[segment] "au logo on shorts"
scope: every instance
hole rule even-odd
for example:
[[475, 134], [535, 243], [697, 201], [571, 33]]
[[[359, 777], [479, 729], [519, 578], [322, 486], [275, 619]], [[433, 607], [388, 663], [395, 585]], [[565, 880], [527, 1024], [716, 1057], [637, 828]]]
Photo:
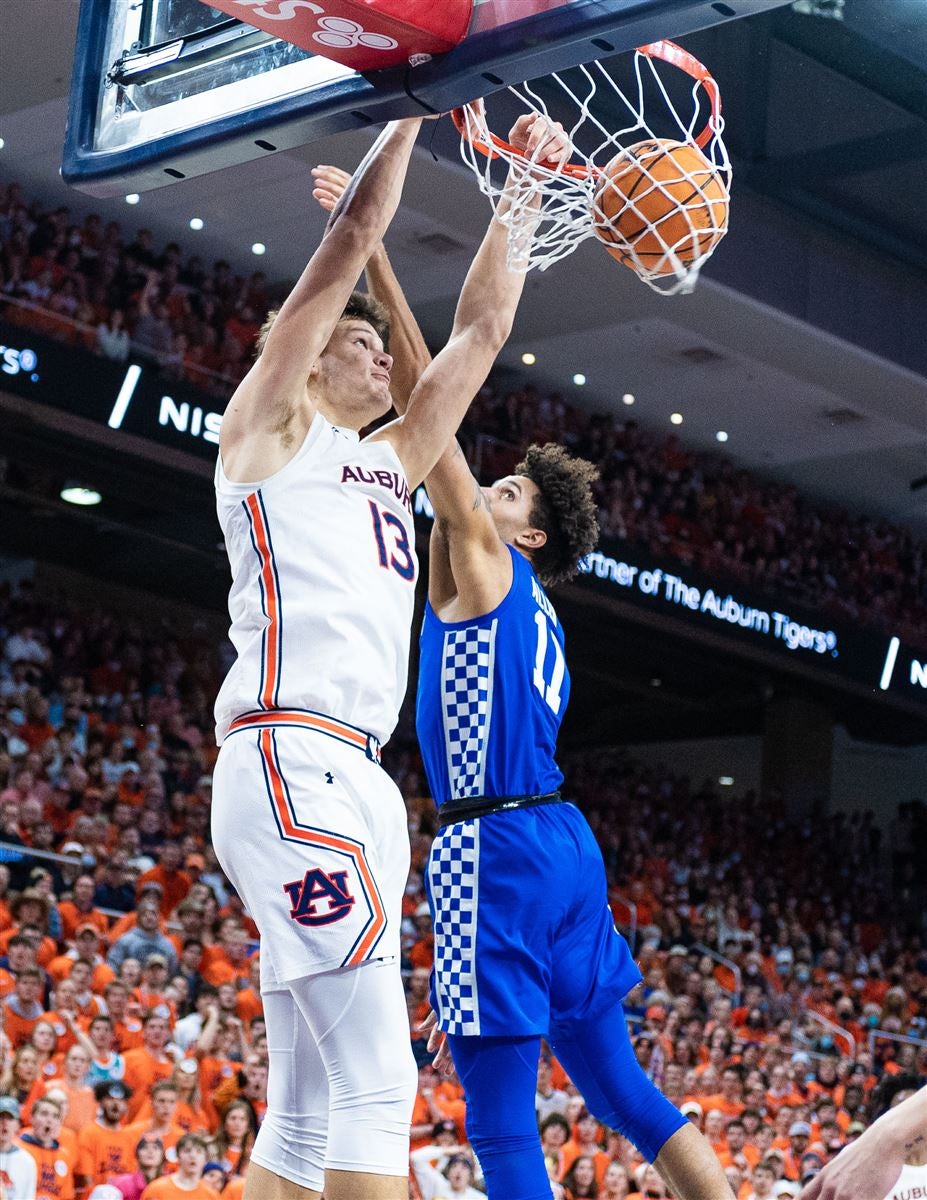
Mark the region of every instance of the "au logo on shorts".
[[355, 903], [355, 898], [347, 889], [347, 870], [327, 873], [318, 868], [312, 868], [306, 872], [303, 879], [284, 884], [283, 888], [290, 898], [291, 904], [290, 917], [300, 925], [312, 927], [327, 925], [338, 921], [349, 915]]

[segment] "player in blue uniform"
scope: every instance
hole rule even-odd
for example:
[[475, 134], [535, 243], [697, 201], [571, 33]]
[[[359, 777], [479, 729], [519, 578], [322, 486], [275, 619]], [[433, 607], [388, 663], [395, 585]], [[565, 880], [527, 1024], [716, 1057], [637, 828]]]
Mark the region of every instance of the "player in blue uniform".
[[490, 1200], [543, 1200], [551, 1195], [534, 1119], [534, 1098], [541, 1036], [546, 1038], [597, 1119], [627, 1136], [665, 1177], [679, 1200], [720, 1200], [731, 1191], [710, 1145], [644, 1075], [632, 1051], [621, 1000], [642, 978], [608, 910], [605, 868], [592, 832], [578, 808], [560, 799], [561, 775], [553, 753], [569, 694], [563, 630], [543, 586], [568, 578], [597, 541], [592, 466], [552, 444], [531, 447], [514, 474], [485, 489], [477, 486], [458, 448], [448, 452], [425, 482], [436, 514], [429, 557], [429, 595], [421, 639], [417, 712], [418, 738], [440, 821], [426, 873], [436, 941], [432, 1004], [467, 1096], [467, 1132], [483, 1167]]
[[[545, 1036], [597, 1118], [628, 1136], [665, 1177], [679, 1200], [721, 1200], [732, 1193], [709, 1144], [643, 1074], [631, 1048], [621, 1000], [642, 978], [608, 911], [604, 862], [588, 824], [575, 806], [561, 802], [554, 745], [570, 693], [563, 630], [543, 585], [570, 578], [599, 535], [591, 487], [595, 468], [554, 445], [531, 447], [514, 475], [481, 489], [455, 441], [425, 481], [435, 513], [429, 560], [429, 594], [421, 641], [417, 725], [426, 771], [440, 814], [427, 875], [436, 944], [432, 1002], [467, 1098], [467, 1130], [484, 1172], [490, 1200], [549, 1200], [551, 1190], [540, 1147], [534, 1104], [540, 1041]], [[368, 286], [390, 312], [394, 399], [399, 409], [429, 360], [427, 349], [381, 248], [367, 266]], [[339, 171], [318, 169], [316, 198], [339, 186]]]

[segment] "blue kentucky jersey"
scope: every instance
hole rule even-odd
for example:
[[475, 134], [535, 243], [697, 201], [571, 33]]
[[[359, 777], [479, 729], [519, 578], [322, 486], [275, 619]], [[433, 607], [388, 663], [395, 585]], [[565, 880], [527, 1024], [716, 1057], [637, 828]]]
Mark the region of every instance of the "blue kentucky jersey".
[[472, 620], [444, 623], [427, 604], [421, 638], [417, 708], [417, 732], [432, 794], [437, 804], [464, 797], [545, 794], [558, 789], [563, 777], [555, 761], [556, 736], [569, 698], [570, 682], [566, 667], [562, 627], [528, 560], [510, 546], [514, 577], [508, 594], [492, 612]]

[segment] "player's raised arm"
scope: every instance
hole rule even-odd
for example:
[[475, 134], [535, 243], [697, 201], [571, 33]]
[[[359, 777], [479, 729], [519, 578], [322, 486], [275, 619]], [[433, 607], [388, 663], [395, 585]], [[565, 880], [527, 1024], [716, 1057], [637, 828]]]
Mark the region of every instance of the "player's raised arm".
[[[493, 608], [509, 588], [511, 577], [511, 559], [494, 523], [487, 503], [455, 436], [424, 481], [436, 516], [431, 536], [429, 580], [429, 599], [436, 608], [463, 592], [470, 608]], [[414, 389], [432, 360], [425, 341], [383, 247], [379, 247], [367, 265], [367, 282], [373, 296], [388, 309], [390, 317], [390, 348], [393, 358], [391, 390], [397, 412], [404, 415]]]
[[[389, 350], [393, 360], [390, 375], [390, 391], [397, 415], [404, 415], [415, 387], [432, 361], [432, 356], [393, 269], [382, 241], [373, 251], [364, 269], [369, 293], [389, 312]], [[313, 196], [324, 210], [331, 213], [336, 209], [351, 182], [352, 176], [341, 168], [330, 165], [318, 165], [311, 171], [314, 181]]]
[[[509, 335], [524, 284], [524, 273], [507, 269], [507, 229], [494, 217], [465, 281], [458, 304], [451, 338], [414, 388], [405, 416], [371, 435], [374, 439], [391, 441], [404, 467], [410, 487], [417, 486], [430, 472], [452, 440], [472, 400]], [[510, 140], [528, 155], [552, 160], [568, 156], [570, 146], [563, 130], [534, 115], [521, 116], [509, 134]]]
[[258, 360], [232, 397], [222, 422], [220, 447], [226, 475], [242, 480], [262, 478], [281, 468], [296, 451], [315, 413], [315, 405], [307, 386], [311, 371], [331, 337], [365, 263], [381, 239], [398, 206], [405, 174], [420, 122], [416, 119], [389, 124], [358, 168], [334, 212], [322, 240], [294, 288], [275, 317]]

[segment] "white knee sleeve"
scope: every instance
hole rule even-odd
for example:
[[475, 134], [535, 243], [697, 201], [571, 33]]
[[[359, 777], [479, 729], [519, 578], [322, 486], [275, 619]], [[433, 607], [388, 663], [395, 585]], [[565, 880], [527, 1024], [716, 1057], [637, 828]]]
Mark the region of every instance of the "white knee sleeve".
[[354, 968], [311, 977], [290, 985], [293, 997], [311, 1031], [328, 1078], [328, 1124], [325, 1166], [333, 1170], [406, 1177], [409, 1167], [409, 1132], [417, 1085], [417, 1073], [411, 1049], [407, 1013], [398, 962], [370, 962]]
[[252, 1159], [269, 1171], [310, 1190], [321, 1192], [323, 1188], [329, 1101], [329, 1092], [326, 1071], [313, 1037], [289, 990], [263, 992], [269, 1059], [267, 1110], [252, 1152]]
[[368, 962], [361, 966], [293, 981], [283, 989], [263, 992], [269, 1055], [268, 1108], [251, 1156], [260, 1166], [305, 1188], [322, 1192], [325, 1169], [405, 1178], [409, 1165], [409, 1133], [417, 1086], [417, 1073], [410, 1045], [407, 1011], [397, 962]]

